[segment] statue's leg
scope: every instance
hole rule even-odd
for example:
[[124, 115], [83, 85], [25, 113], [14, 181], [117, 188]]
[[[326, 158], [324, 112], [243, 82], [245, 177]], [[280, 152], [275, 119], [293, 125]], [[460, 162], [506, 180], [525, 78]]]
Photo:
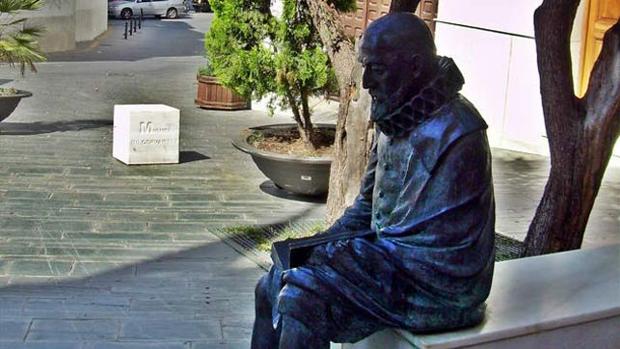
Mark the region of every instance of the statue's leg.
[[301, 322], [288, 315], [284, 315], [282, 318], [282, 331], [278, 349], [329, 349], [330, 343], [329, 338], [320, 331], [310, 329]]
[[255, 292], [255, 319], [252, 336], [251, 347], [253, 349], [271, 349], [278, 348], [278, 343], [279, 339], [278, 333], [274, 330], [272, 322], [272, 302], [268, 283], [271, 281], [270, 274], [262, 277], [257, 284]]

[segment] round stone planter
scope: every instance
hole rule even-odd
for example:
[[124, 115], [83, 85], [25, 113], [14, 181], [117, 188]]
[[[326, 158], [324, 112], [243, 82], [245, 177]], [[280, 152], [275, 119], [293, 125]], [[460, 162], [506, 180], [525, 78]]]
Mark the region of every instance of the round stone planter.
[[0, 122], [6, 118], [11, 115], [11, 113], [15, 110], [19, 103], [21, 99], [32, 96], [32, 93], [26, 91], [18, 90], [18, 93], [14, 95], [0, 96]]
[[[233, 145], [238, 149], [251, 155], [253, 160], [264, 175], [273, 181], [276, 186], [284, 190], [297, 194], [312, 196], [326, 195], [329, 185], [330, 165], [331, 167], [332, 157], [307, 157], [269, 152], [258, 149], [248, 142], [248, 138], [256, 131], [268, 133], [272, 130], [292, 129], [296, 128], [295, 124], [290, 123], [288, 124], [279, 124], [260, 126], [243, 130], [239, 136], [233, 141]], [[316, 124], [317, 129], [328, 129], [335, 130], [335, 125], [325, 124]]]

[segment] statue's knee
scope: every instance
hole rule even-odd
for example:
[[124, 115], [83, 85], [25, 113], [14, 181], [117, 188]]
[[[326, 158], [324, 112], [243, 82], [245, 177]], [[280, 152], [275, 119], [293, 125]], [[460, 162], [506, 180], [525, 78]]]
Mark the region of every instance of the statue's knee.
[[269, 284], [268, 285], [269, 280], [268, 275], [264, 275], [264, 276], [260, 278], [256, 286], [255, 291], [255, 301], [257, 308], [261, 305], [269, 306], [270, 302]]

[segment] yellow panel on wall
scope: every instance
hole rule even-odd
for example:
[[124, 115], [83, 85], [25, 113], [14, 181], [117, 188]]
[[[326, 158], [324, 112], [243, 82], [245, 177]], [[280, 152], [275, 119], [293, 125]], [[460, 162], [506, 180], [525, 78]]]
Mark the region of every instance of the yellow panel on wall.
[[582, 79], [580, 95], [583, 95], [586, 91], [591, 71], [601, 50], [605, 32], [619, 20], [620, 16], [620, 0], [590, 0], [589, 12], [587, 25], [587, 29], [585, 41], [585, 50]]

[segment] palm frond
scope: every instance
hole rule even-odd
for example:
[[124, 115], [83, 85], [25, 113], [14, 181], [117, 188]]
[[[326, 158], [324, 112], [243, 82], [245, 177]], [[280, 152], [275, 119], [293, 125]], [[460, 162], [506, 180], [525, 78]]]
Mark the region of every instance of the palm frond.
[[0, 13], [7, 13], [11, 14], [20, 11], [31, 11], [40, 9], [44, 4], [44, 0], [0, 0]]
[[25, 71], [27, 65], [31, 70], [36, 72], [35, 62], [45, 61], [45, 57], [41, 51], [35, 37], [29, 33], [33, 32], [37, 32], [38, 28], [25, 28], [24, 30], [14, 33], [8, 37], [0, 40], [0, 61], [8, 63], [12, 66], [19, 64], [22, 75]]
[[19, 34], [28, 35], [34, 38], [40, 36], [44, 31], [45, 33], [45, 28], [41, 26], [31, 26], [29, 27], [25, 27], [20, 30]]
[[8, 27], [17, 25], [18, 24], [23, 23], [28, 20], [26, 19], [28, 18], [21, 18], [16, 20], [15, 20], [5, 23], [1, 23], [0, 26], [4, 27]]
[[0, 62], [7, 63], [12, 66], [19, 65], [23, 75], [27, 66], [33, 71], [36, 72], [35, 62], [40, 62], [45, 60], [45, 56], [40, 49], [37, 39], [44, 30], [42, 27], [34, 26], [29, 27], [24, 25], [27, 18], [15, 19], [15, 15], [20, 11], [30, 11], [40, 9], [44, 4], [43, 0], [0, 0], [0, 15], [8, 14], [9, 20], [5, 19], [5, 23], [0, 23]]

